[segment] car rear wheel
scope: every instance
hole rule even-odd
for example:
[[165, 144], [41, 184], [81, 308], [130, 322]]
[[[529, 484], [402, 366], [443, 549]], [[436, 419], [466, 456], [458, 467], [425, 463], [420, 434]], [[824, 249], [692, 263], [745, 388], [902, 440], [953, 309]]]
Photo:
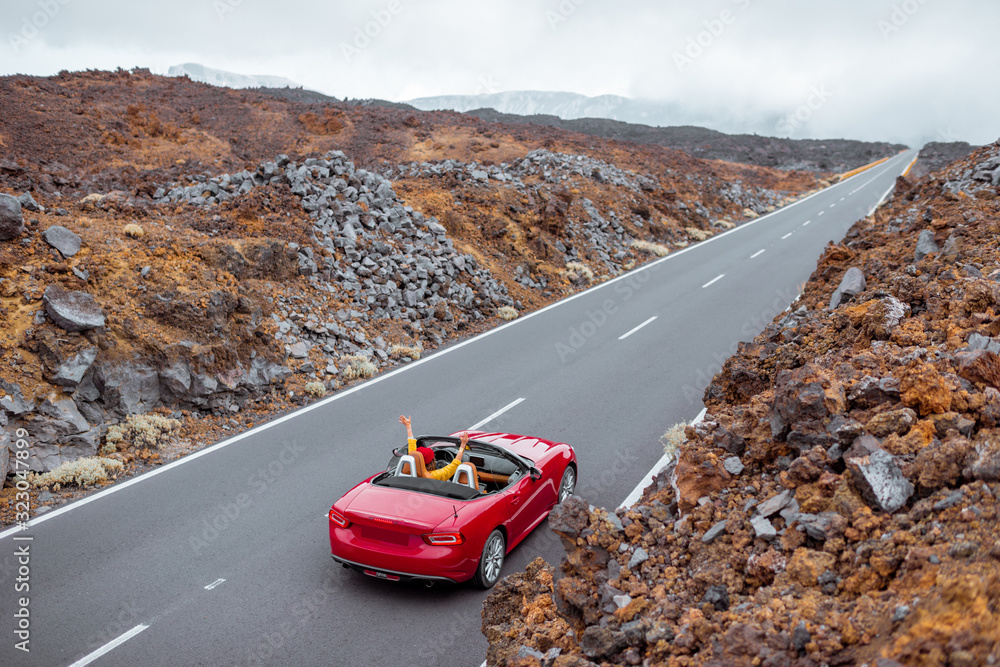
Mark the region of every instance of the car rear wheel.
[[505, 539], [501, 530], [496, 529], [489, 536], [484, 546], [478, 570], [474, 578], [475, 585], [485, 589], [493, 587], [499, 579], [505, 556]]
[[558, 502], [561, 503], [565, 501], [568, 497], [572, 495], [575, 489], [576, 481], [576, 475], [575, 470], [572, 465], [568, 465], [565, 470], [560, 486], [559, 491]]

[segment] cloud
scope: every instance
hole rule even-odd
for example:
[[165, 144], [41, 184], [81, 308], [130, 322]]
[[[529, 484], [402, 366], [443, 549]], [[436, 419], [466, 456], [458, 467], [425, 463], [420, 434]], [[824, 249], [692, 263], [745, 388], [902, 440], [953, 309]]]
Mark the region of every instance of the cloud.
[[[277, 4], [254, 0], [178, 0], [168, 5], [107, 0], [7, 0], [5, 14], [9, 20], [0, 59], [1, 73], [52, 74], [60, 70], [144, 66], [163, 73], [171, 63], [193, 62], [241, 73], [281, 75], [331, 95], [402, 100], [428, 95], [518, 90], [556, 90], [592, 95], [608, 93], [680, 103], [725, 130], [771, 126], [771, 133], [803, 137], [845, 137], [918, 142], [951, 134], [978, 144], [1000, 137], [1000, 89], [992, 84], [1000, 53], [989, 47], [1000, 20], [1000, 4], [964, 0], [843, 0], [837, 3], [805, 3], [793, 0], [710, 0], [703, 2], [576, 0], [360, 0], [332, 3], [286, 0]], [[810, 108], [817, 88], [831, 92], [817, 109]], [[792, 127], [780, 121], [804, 116], [803, 104], [810, 116]]]

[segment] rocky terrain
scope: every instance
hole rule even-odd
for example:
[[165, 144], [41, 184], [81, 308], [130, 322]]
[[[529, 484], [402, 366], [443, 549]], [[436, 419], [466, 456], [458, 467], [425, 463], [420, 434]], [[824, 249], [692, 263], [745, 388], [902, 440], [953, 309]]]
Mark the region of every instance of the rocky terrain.
[[770, 167], [786, 170], [800, 169], [821, 172], [845, 172], [897, 153], [907, 148], [903, 145], [884, 142], [868, 142], [840, 139], [791, 139], [748, 134], [732, 135], [701, 127], [691, 126], [656, 127], [601, 118], [584, 118], [568, 120], [553, 116], [543, 115], [521, 116], [501, 113], [492, 109], [477, 109], [467, 113], [489, 121], [507, 123], [529, 123], [555, 127], [614, 140], [658, 145], [679, 150], [696, 157]]
[[930, 173], [938, 170], [955, 161], [965, 158], [977, 148], [965, 142], [956, 141], [954, 142], [928, 142], [920, 150], [917, 163], [913, 167], [910, 173], [910, 177], [917, 179], [923, 178]]
[[[427, 113], [347, 103], [278, 98], [260, 91], [222, 89], [181, 79], [120, 71], [0, 78], [0, 448], [0, 476], [6, 479], [4, 523], [12, 506], [9, 451], [18, 428], [29, 433], [31, 470], [42, 474], [74, 460], [101, 454], [104, 468], [130, 475], [428, 352], [454, 338], [469, 335], [777, 207], [825, 184], [814, 175], [697, 159], [662, 147], [622, 144], [552, 128], [496, 124], [453, 113]], [[41, 509], [76, 492], [45, 477]]]
[[676, 457], [632, 509], [613, 511], [590, 507], [584, 498], [571, 498], [550, 515], [549, 525], [561, 538], [567, 555], [556, 568], [540, 560], [498, 584], [483, 608], [483, 630], [489, 640], [489, 665], [790, 665], [967, 666], [1000, 664], [1000, 248], [1000, 141], [917, 181], [899, 178], [894, 200], [851, 228], [841, 244], [828, 246], [798, 301], [730, 359], [705, 392], [706, 419], [688, 428]]

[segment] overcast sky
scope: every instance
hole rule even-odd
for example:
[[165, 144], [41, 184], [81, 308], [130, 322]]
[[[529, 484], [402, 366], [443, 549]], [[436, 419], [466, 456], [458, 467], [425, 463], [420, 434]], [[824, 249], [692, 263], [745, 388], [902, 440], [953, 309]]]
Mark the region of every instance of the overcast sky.
[[375, 97], [399, 101], [429, 95], [525, 90], [567, 91], [589, 95], [610, 94], [679, 102], [709, 118], [800, 118], [793, 124], [774, 125], [771, 134], [800, 137], [843, 137], [920, 144], [927, 140], [964, 140], [980, 145], [1000, 138], [999, 48], [1000, 3], [993, 0], [809, 0], [328, 0], [172, 0], [168, 3], [106, 0], [3, 0], [4, 42], [0, 47], [0, 73], [52, 74], [61, 70], [146, 67], [163, 74], [170, 65], [191, 62], [240, 73], [279, 75], [335, 97]]

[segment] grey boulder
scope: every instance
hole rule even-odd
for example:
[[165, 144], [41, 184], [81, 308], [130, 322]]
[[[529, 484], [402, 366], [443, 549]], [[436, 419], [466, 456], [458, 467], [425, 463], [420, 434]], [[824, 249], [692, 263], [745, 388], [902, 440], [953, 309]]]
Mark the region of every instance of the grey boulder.
[[938, 252], [940, 249], [934, 238], [934, 233], [930, 230], [924, 230], [919, 234], [914, 256], [914, 261], [918, 262], [925, 258], [929, 254]]
[[10, 383], [0, 379], [0, 390], [6, 394], [0, 397], [0, 406], [7, 412], [14, 416], [19, 416], [27, 414], [33, 411], [35, 407], [33, 402], [25, 398], [18, 384]]
[[14, 239], [21, 235], [24, 229], [21, 207], [21, 203], [15, 198], [9, 195], [4, 194], [0, 194], [0, 241]]
[[45, 241], [51, 246], [57, 250], [66, 258], [72, 257], [81, 249], [81, 238], [76, 234], [70, 230], [59, 225], [52, 225], [44, 231], [42, 235]]
[[113, 365], [97, 364], [92, 382], [100, 393], [101, 403], [109, 410], [114, 410], [123, 415], [135, 414], [147, 412], [156, 406], [160, 398], [160, 381], [158, 373], [150, 367], [138, 364], [126, 363]]
[[55, 385], [71, 387], [77, 386], [96, 359], [98, 352], [97, 347], [90, 347], [82, 350], [78, 353], [60, 364], [48, 379]]
[[875, 438], [869, 438], [864, 444], [857, 442], [843, 456], [851, 475], [851, 481], [862, 497], [870, 506], [881, 511], [892, 513], [903, 507], [914, 492], [914, 487], [904, 476], [900, 467], [894, 456], [877, 446]]
[[105, 326], [105, 319], [101, 308], [92, 295], [81, 291], [67, 291], [56, 285], [50, 285], [46, 290], [43, 296], [43, 301], [47, 315], [59, 326], [68, 331], [76, 332]]
[[41, 208], [34, 199], [30, 192], [25, 192], [17, 198], [22, 208], [30, 211], [37, 212], [41, 210]]
[[856, 267], [852, 267], [847, 270], [838, 287], [833, 294], [828, 308], [832, 310], [838, 307], [852, 297], [864, 292], [866, 288], [866, 281], [863, 272]]
[[79, 411], [74, 401], [68, 396], [53, 392], [39, 405], [38, 412], [52, 419], [65, 424], [72, 429], [68, 434], [77, 434], [90, 430], [91, 426]]

